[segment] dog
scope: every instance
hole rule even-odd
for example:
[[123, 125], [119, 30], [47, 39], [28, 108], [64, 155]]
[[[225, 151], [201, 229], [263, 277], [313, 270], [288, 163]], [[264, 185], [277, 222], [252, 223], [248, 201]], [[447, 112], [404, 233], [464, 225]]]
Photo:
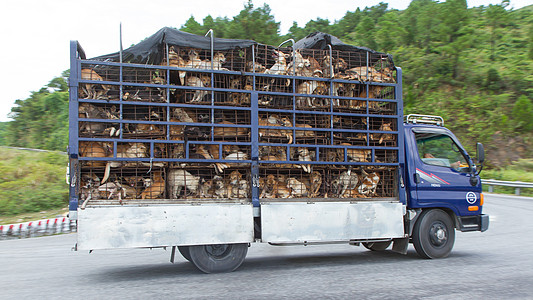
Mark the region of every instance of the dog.
[[[290, 55], [284, 53], [281, 51], [274, 50], [274, 52], [273, 56], [276, 61], [269, 69], [265, 70], [264, 74], [279, 75], [287, 75], [287, 65], [286, 60], [289, 56]], [[271, 79], [269, 84], [263, 87], [263, 90], [268, 91], [270, 91], [272, 83], [273, 84], [275, 80], [276, 79]], [[285, 81], [286, 86], [290, 86], [290, 79], [287, 78]]]
[[[368, 162], [367, 157], [371, 154], [371, 150], [367, 149], [353, 149], [349, 148], [347, 149], [346, 150], [347, 156], [347, 160], [348, 162], [352, 161], [359, 162]], [[338, 150], [337, 148], [337, 154], [341, 161], [344, 161], [344, 150], [343, 148], [339, 148]], [[351, 144], [347, 143], [342, 143], [339, 145], [344, 146], [352, 146]]]
[[[88, 201], [92, 199], [98, 199], [99, 197], [99, 193], [98, 186], [100, 182], [100, 179], [94, 174], [82, 174], [80, 180], [80, 200]], [[83, 204], [87, 202], [82, 203]]]
[[215, 188], [213, 179], [206, 180], [203, 178], [202, 178], [200, 183], [201, 183], [199, 190], [199, 197], [202, 198], [212, 198], [214, 194], [215, 191], [214, 190]]
[[310, 59], [305, 59], [301, 54], [299, 50], [294, 51], [294, 58], [287, 66], [287, 74], [289, 75], [304, 76], [307, 74], [311, 64], [309, 60]]
[[359, 176], [349, 168], [348, 170], [341, 173], [338, 178], [333, 181], [334, 191], [339, 197], [343, 198], [347, 198], [347, 194], [345, 193], [349, 190], [353, 190], [356, 189], [359, 182]]
[[287, 183], [287, 187], [290, 191], [290, 198], [295, 197], [307, 197], [308, 195], [308, 189], [306, 185], [301, 181], [300, 181], [295, 178], [289, 177]]
[[356, 67], [346, 70], [346, 75], [347, 79], [353, 79], [366, 82], [366, 81], [370, 81], [384, 83], [389, 83], [394, 82], [393, 74], [392, 70], [388, 68], [384, 68], [378, 71], [373, 67], [362, 66], [360, 67]]
[[286, 60], [289, 56], [289, 55], [282, 52], [283, 51], [274, 50], [273, 58], [274, 57], [276, 61], [269, 69], [265, 70], [264, 74], [279, 75], [287, 75], [287, 65]]
[[320, 193], [320, 189], [322, 185], [322, 176], [319, 171], [314, 171], [311, 173], [310, 180], [309, 197], [313, 198], [318, 196]]
[[[102, 119], [119, 120], [119, 113], [115, 106], [111, 106], [108, 110], [95, 105], [88, 103], [80, 103], [78, 110], [78, 118], [97, 119]], [[80, 126], [79, 128], [80, 132], [85, 132], [93, 134], [103, 133], [112, 136], [119, 136], [120, 130], [114, 127], [107, 127], [105, 123], [97, 122], [80, 122]]]
[[[106, 158], [113, 154], [112, 146], [108, 143], [104, 142], [86, 141], [79, 141], [79, 154], [81, 157], [102, 158]], [[102, 167], [106, 165], [106, 161], [87, 161], [85, 166], [96, 167]]]
[[281, 182], [281, 181], [274, 176], [275, 175], [269, 174], [271, 175], [268, 175], [265, 181], [265, 186], [263, 190], [262, 196], [264, 196], [260, 198], [289, 198], [291, 197], [291, 193], [290, 189], [286, 186], [286, 183]]
[[[287, 159], [286, 147], [280, 146], [261, 146], [259, 150], [259, 152], [260, 160], [267, 161], [286, 161]], [[271, 164], [272, 167], [278, 167], [280, 168], [284, 166], [281, 164]]]
[[163, 177], [161, 172], [154, 172], [153, 180], [149, 186], [144, 189], [141, 193], [141, 199], [156, 199], [160, 197], [164, 192], [166, 187], [165, 185], [165, 181]]
[[[387, 141], [394, 140], [394, 135], [390, 134], [382, 133], [378, 133], [374, 134], [370, 134], [371, 141], [379, 138], [379, 139], [378, 143], [382, 145], [383, 141]], [[379, 129], [379, 131], [393, 131], [391, 127], [392, 123], [393, 122], [389, 122], [387, 123], [382, 123], [382, 124]]]
[[[337, 82], [333, 82], [333, 87], [332, 95], [335, 96], [345, 97], [349, 97], [351, 98], [355, 96], [354, 89], [354, 85], [346, 83]], [[332, 100], [334, 106], [343, 107], [350, 107], [350, 103], [355, 100], [337, 99], [333, 99], [335, 100]]]
[[[251, 102], [251, 95], [250, 93], [230, 92], [230, 104], [233, 105], [243, 105], [248, 106]], [[239, 78], [235, 78], [230, 81], [230, 89], [234, 89], [238, 90], [243, 89], [242, 80]], [[253, 86], [249, 84], [244, 85], [244, 90], [252, 91], [253, 90]]]
[[223, 53], [219, 52], [218, 52], [214, 54], [213, 60], [213, 64], [211, 64], [210, 60], [201, 60], [193, 66], [193, 68], [206, 69], [223, 70], [227, 70], [229, 69], [222, 68], [222, 64], [225, 63], [226, 59]]
[[301, 71], [301, 75], [299, 76], [310, 77], [323, 77], [323, 72], [320, 65], [317, 60], [310, 56], [303, 58], [309, 62], [309, 66], [308, 67], [304, 67]]
[[217, 175], [215, 175], [212, 180], [213, 180], [213, 187], [214, 191], [213, 196], [216, 198], [227, 198], [228, 193], [225, 182], [221, 176]]
[[[216, 145], [209, 145], [209, 150], [205, 149], [204, 145], [200, 144], [196, 145], [195, 144], [196, 153], [198, 157], [211, 160], [212, 159], [219, 159], [218, 146]], [[215, 171], [218, 173], [222, 173], [224, 169], [229, 167], [228, 165], [220, 163], [214, 163]], [[217, 150], [215, 151], [214, 147], [215, 148], [216, 146]]]
[[259, 73], [263, 73], [266, 71], [266, 67], [259, 63], [258, 62], [248, 61], [246, 64], [246, 71], [248, 72]]
[[[116, 158], [144, 158], [148, 157], [147, 153], [148, 149], [145, 144], [141, 143], [128, 143], [124, 144], [117, 144]], [[136, 162], [112, 161], [106, 163], [104, 176], [101, 182], [102, 185], [107, 181], [110, 175], [111, 168], [115, 168], [123, 166], [136, 166], [139, 164]], [[111, 146], [108, 157], [112, 157], [113, 150]]]
[[[296, 130], [295, 133], [295, 138], [314, 138], [315, 136], [315, 132], [311, 130]], [[295, 126], [299, 128], [303, 128], [310, 129], [314, 128], [310, 125], [306, 124], [296, 124]]]
[[[195, 77], [197, 76], [189, 76], [186, 81], [187, 85], [187, 86], [198, 87], [209, 87], [210, 85], [210, 78], [207, 76]], [[209, 91], [203, 90], [196, 90], [191, 100], [189, 101], [192, 103], [201, 102], [205, 96], [209, 93]]]
[[328, 55], [329, 56], [324, 56], [322, 60], [322, 64], [323, 68], [322, 67], [323, 74], [327, 74], [328, 77], [336, 77], [338, 73], [339, 74], [344, 72], [348, 67], [348, 63], [343, 59], [339, 57], [340, 58], [333, 58], [333, 59]]
[[361, 182], [357, 190], [359, 194], [365, 197], [370, 197], [375, 195], [376, 191], [380, 178], [379, 174], [376, 172], [368, 173], [363, 169], [361, 168], [362, 175], [361, 178]]
[[[297, 90], [297, 94], [314, 95], [328, 95], [328, 88], [326, 83], [322, 81], [304, 81], [298, 85]], [[319, 105], [323, 106], [327, 104], [327, 100], [323, 99], [317, 99], [315, 98], [298, 96], [296, 99], [296, 107], [299, 108], [311, 107], [313, 108]], [[323, 103], [326, 102], [326, 104]]]
[[[184, 125], [170, 125], [170, 131], [171, 139], [176, 140], [182, 140], [185, 135], [195, 135], [201, 137], [207, 137], [210, 130], [209, 127], [198, 126]], [[193, 111], [187, 110], [183, 108], [174, 108], [170, 122], [196, 123], [202, 123], [206, 122], [210, 118], [209, 114], [197, 114]]]
[[[153, 124], [137, 123], [139, 124], [135, 124], [135, 128], [134, 133], [147, 133], [157, 135], [155, 134], [160, 134], [164, 133], [163, 129], [157, 125]], [[152, 121], [161, 119], [159, 115], [156, 112], [152, 111], [150, 115], [150, 116], [154, 118]], [[148, 117], [143, 118], [147, 121], [151, 119]]]
[[[80, 84], [81, 90], [79, 94], [79, 98], [90, 99], [104, 99], [107, 97], [104, 97], [110, 89], [110, 85], [98, 84], [94, 84], [84, 83]], [[91, 69], [82, 69], [80, 74], [82, 80], [103, 81], [105, 80], [95, 71]]]
[[[312, 157], [311, 153], [307, 148], [303, 147], [299, 147], [297, 148], [291, 148], [291, 159], [301, 161], [305, 161], [309, 162], [312, 161]], [[302, 168], [305, 172], [310, 173], [311, 173], [312, 169], [311, 165], [305, 164], [298, 164], [297, 167]]]
[[99, 193], [103, 194], [103, 197], [107, 199], [118, 198], [118, 199], [121, 204], [123, 197], [125, 197], [125, 192], [123, 189], [121, 184], [117, 182], [109, 182], [99, 186], [97, 189]]
[[[175, 51], [173, 46], [171, 46], [170, 48], [169, 46], [168, 58], [168, 62], [169, 66], [184, 68], [186, 64], [186, 61], [179, 55]], [[162, 62], [162, 65], [166, 65], [166, 62]]]
[[[259, 117], [259, 126], [275, 126], [292, 127], [292, 123], [288, 117], [279, 117], [279, 115], [273, 114], [265, 118]], [[259, 129], [259, 137], [265, 136], [278, 137], [285, 137], [289, 139], [289, 144], [292, 144], [293, 141], [292, 130], [288, 130], [266, 129]]]
[[249, 193], [249, 184], [247, 180], [242, 178], [242, 174], [238, 171], [236, 170], [230, 173], [230, 175], [228, 185], [227, 183], [228, 189], [228, 196], [231, 198], [247, 198]]
[[[214, 136], [219, 137], [233, 137], [248, 136], [249, 134], [249, 130], [248, 128], [240, 127], [221, 127], [218, 126], [214, 127], [213, 132]], [[234, 123], [227, 121], [222, 121], [216, 124], [225, 125], [235, 125]]]
[[200, 184], [200, 177], [191, 174], [183, 169], [170, 169], [167, 176], [171, 199], [178, 199], [178, 197], [182, 188], [185, 190], [184, 195], [188, 192], [194, 196], [197, 194]]

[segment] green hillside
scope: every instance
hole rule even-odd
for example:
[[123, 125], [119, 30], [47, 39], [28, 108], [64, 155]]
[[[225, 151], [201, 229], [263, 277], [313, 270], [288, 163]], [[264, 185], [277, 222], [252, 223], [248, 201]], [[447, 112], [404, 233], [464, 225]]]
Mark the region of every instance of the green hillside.
[[28, 212], [39, 212], [45, 210], [62, 208], [68, 205], [68, 186], [65, 182], [65, 175], [67, 163], [67, 155], [53, 151], [49, 152], [39, 152], [33, 151], [12, 149], [4, 147], [0, 147], [0, 217], [18, 214]]
[[[427, 0], [414, 0], [405, 11], [390, 9], [386, 3], [347, 12], [340, 20], [315, 19], [302, 26], [294, 23], [287, 35], [279, 35], [280, 23], [276, 21], [268, 5], [256, 7], [249, 1], [235, 17], [214, 17], [208, 16], [199, 22], [192, 17], [183, 24], [181, 30], [203, 35], [212, 27], [217, 37], [251, 39], [264, 43], [275, 45], [288, 38], [299, 39], [315, 31], [323, 31], [337, 36], [347, 43], [363, 46], [390, 53], [394, 56], [395, 64], [403, 68], [405, 113], [437, 114], [444, 117], [447, 127], [454, 131], [469, 151], [474, 152], [475, 141], [483, 142], [487, 148], [487, 167], [501, 168], [519, 159], [532, 157], [533, 123], [533, 5], [516, 10], [511, 9], [509, 0], [497, 5], [468, 8], [465, 0], [450, 0], [443, 2]], [[65, 75], [53, 79], [49, 84], [26, 99], [16, 101], [11, 113], [13, 121], [0, 125], [0, 143], [4, 145], [65, 151], [67, 145], [68, 127], [68, 90]]]

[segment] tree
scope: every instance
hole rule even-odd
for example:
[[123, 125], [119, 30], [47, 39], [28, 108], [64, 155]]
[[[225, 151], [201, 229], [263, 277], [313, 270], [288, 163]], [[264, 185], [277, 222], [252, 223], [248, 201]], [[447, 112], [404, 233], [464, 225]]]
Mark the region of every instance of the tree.
[[401, 38], [406, 32], [402, 26], [401, 26], [399, 17], [397, 11], [390, 11], [385, 14], [379, 21], [376, 26], [376, 35], [377, 49], [385, 52], [389, 52], [401, 45]]
[[512, 110], [512, 117], [515, 124], [516, 129], [522, 132], [531, 132], [533, 129], [533, 102], [524, 95], [519, 97], [514, 106]]
[[274, 17], [271, 13], [270, 7], [266, 4], [261, 7], [255, 9], [251, 0], [248, 1], [248, 2], [238, 15], [233, 18], [228, 27], [228, 31], [226, 37], [230, 38], [245, 39], [252, 39], [260, 43], [273, 44], [277, 44], [280, 39], [278, 34], [280, 23], [275, 21]]
[[5, 141], [7, 145], [12, 146], [64, 151], [68, 143], [68, 99], [67, 80], [68, 72], [63, 72], [63, 76], [52, 79], [48, 85], [42, 88], [38, 92], [33, 92], [29, 98], [22, 100], [16, 100], [15, 105], [11, 110], [10, 116], [13, 120], [8, 123], [5, 132]]
[[496, 45], [502, 34], [501, 29], [507, 25], [509, 21], [509, 15], [506, 7], [510, 4], [510, 0], [502, 0], [501, 4], [495, 5], [490, 4], [486, 11], [486, 17], [487, 25], [490, 29], [490, 36], [491, 54], [490, 58], [492, 61], [496, 60], [495, 49]]
[[191, 16], [180, 29], [182, 31], [188, 32], [194, 34], [201, 35], [204, 30], [203, 26], [197, 22], [193, 16]]
[[374, 50], [377, 46], [375, 38], [375, 25], [374, 21], [371, 17], [367, 16], [362, 16], [361, 20], [355, 29], [355, 31], [352, 36], [353, 38], [352, 40], [358, 45], [370, 48]]

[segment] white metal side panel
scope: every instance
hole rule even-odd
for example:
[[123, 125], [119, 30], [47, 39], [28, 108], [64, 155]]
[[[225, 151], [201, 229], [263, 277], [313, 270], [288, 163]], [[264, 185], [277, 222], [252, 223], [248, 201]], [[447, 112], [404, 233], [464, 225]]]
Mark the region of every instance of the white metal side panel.
[[269, 203], [261, 206], [262, 226], [262, 242], [290, 242], [337, 241], [355, 239], [393, 238], [400, 238], [404, 236], [403, 215], [402, 203], [372, 202], [348, 203], [344, 202], [336, 202], [332, 203]]
[[227, 243], [246, 243], [253, 242], [253, 210], [252, 205], [234, 204], [219, 204], [180, 205], [140, 206], [89, 207], [78, 211], [78, 250], [166, 246], [175, 245], [216, 244]]

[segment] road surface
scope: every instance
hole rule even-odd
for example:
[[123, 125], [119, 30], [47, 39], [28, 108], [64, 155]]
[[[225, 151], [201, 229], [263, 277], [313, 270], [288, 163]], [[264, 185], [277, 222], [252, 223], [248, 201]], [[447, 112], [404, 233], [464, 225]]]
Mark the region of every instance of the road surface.
[[0, 299], [7, 299], [176, 299], [277, 299], [281, 298], [302, 299], [330, 298], [363, 299], [533, 299], [533, 198], [491, 195], [486, 195], [484, 211], [492, 217], [488, 232], [457, 233], [455, 247], [447, 259], [428, 260], [419, 258], [411, 244], [407, 256], [388, 251], [379, 253], [348, 245], [295, 246], [277, 247], [261, 244], [253, 244], [243, 265], [235, 272], [224, 274], [202, 274], [178, 254], [175, 265], [169, 263], [170, 252], [162, 249], [137, 249], [96, 251], [92, 253], [71, 251], [76, 239], [75, 234], [17, 240], [0, 241]]

